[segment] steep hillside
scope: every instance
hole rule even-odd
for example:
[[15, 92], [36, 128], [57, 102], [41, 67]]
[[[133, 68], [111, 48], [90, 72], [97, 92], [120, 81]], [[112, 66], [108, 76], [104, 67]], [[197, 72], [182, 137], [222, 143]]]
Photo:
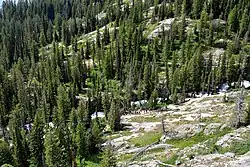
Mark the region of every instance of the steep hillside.
[[232, 165], [243, 163], [248, 156], [249, 146], [249, 138], [248, 134], [250, 121], [249, 107], [250, 67], [250, 0], [244, 0], [123, 0], [96, 1], [88, 0], [34, 0], [28, 1], [20, 0], [16, 2], [9, 0], [3, 1], [0, 13], [0, 165], [7, 164], [19, 167], [34, 166], [63, 166], [105, 166], [154, 166], [167, 164], [189, 166]]
[[[148, 166], [152, 167], [166, 164], [170, 165], [191, 166], [246, 166], [250, 164], [249, 157], [250, 127], [242, 127], [238, 129], [232, 128], [231, 124], [235, 114], [235, 101], [241, 92], [230, 92], [228, 95], [229, 101], [224, 103], [223, 98], [224, 94], [206, 96], [190, 99], [181, 105], [169, 105], [165, 110], [156, 110], [150, 111], [140, 110], [133, 114], [129, 114], [122, 117], [123, 130], [111, 135], [105, 136], [106, 144], [111, 144], [117, 153], [117, 158], [121, 166]], [[247, 100], [249, 97], [248, 91], [246, 92], [247, 96]], [[163, 125], [165, 133], [163, 132]]]

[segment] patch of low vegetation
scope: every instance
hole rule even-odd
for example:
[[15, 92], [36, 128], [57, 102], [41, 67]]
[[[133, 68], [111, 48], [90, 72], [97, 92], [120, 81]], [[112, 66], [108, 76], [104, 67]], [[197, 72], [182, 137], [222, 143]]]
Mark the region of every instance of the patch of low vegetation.
[[141, 136], [134, 138], [130, 139], [130, 143], [136, 146], [137, 147], [141, 147], [146, 146], [158, 141], [161, 138], [162, 134], [161, 132], [148, 132], [150, 133], [146, 133]]
[[[99, 155], [100, 156], [99, 154], [95, 155], [90, 157], [91, 158], [85, 159], [84, 159], [81, 161], [84, 167], [100, 167], [101, 166], [100, 161]], [[82, 166], [80, 165], [80, 161], [78, 158], [77, 162], [77, 166]]]
[[128, 161], [130, 159], [135, 155], [133, 154], [121, 154], [118, 158], [117, 160], [120, 162]]
[[174, 165], [175, 164], [177, 159], [178, 159], [178, 155], [177, 154], [173, 154], [170, 158], [163, 162], [166, 164], [170, 164]]
[[206, 135], [202, 132], [194, 136], [188, 138], [180, 139], [171, 139], [166, 141], [166, 143], [173, 145], [175, 147], [182, 149], [186, 147], [190, 147], [195, 144], [197, 144], [201, 142], [203, 142], [209, 139], [216, 138], [218, 138], [230, 132], [230, 129], [226, 129], [222, 131], [218, 131], [215, 133], [210, 135]]
[[127, 130], [123, 131], [121, 131], [114, 133], [111, 134], [113, 135], [107, 135], [103, 137], [103, 140], [110, 140], [118, 138], [124, 136], [128, 136], [132, 134], [133, 133]]
[[206, 124], [213, 123], [220, 123], [224, 121], [223, 118], [219, 117], [217, 115], [212, 117], [207, 117], [201, 118], [199, 122], [208, 123]]
[[102, 166], [98, 163], [90, 161], [86, 161], [85, 164], [86, 167], [100, 167]]
[[232, 152], [236, 154], [237, 155], [242, 155], [250, 151], [250, 139], [244, 142], [236, 142], [232, 144], [232, 145], [226, 148], [220, 148], [217, 150], [221, 153]]
[[118, 134], [113, 134], [115, 135], [111, 135], [103, 136], [103, 140], [112, 140], [121, 136]]
[[165, 102], [157, 103], [156, 108], [166, 108], [170, 103], [170, 101]]
[[164, 152], [165, 148], [156, 148], [154, 149], [152, 149], [145, 152], [149, 153], [157, 153]]
[[130, 121], [132, 122], [136, 122], [140, 123], [145, 122], [160, 122], [160, 118], [151, 116], [150, 117], [136, 116], [137, 117], [132, 117]]
[[128, 136], [132, 135], [132, 132], [131, 132], [127, 130], [125, 131], [121, 131], [118, 133], [122, 136]]

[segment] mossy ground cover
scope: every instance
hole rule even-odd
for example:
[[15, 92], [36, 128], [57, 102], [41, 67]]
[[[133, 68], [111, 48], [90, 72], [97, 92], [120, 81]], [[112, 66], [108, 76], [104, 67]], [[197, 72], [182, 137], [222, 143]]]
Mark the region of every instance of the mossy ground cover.
[[161, 138], [162, 134], [161, 132], [148, 132], [150, 133], [146, 133], [141, 136], [134, 138], [130, 139], [130, 143], [136, 146], [137, 147], [143, 147], [151, 144], [157, 141]]
[[128, 161], [130, 159], [135, 155], [133, 154], [121, 154], [118, 158], [117, 160], [120, 162]]
[[170, 158], [164, 161], [163, 162], [167, 164], [171, 164], [174, 165], [175, 164], [177, 159], [178, 159], [178, 155], [177, 154], [173, 154]]
[[210, 135], [206, 135], [202, 132], [198, 134], [188, 138], [180, 139], [171, 139], [166, 141], [167, 144], [171, 144], [175, 147], [182, 149], [186, 147], [190, 147], [195, 144], [199, 144], [198, 143], [206, 141], [206, 140], [214, 138], [218, 138], [230, 132], [230, 129], [226, 129], [222, 131], [218, 131], [215, 133]]
[[103, 137], [103, 140], [110, 140], [118, 138], [124, 136], [128, 136], [132, 134], [133, 133], [127, 130], [123, 130], [125, 131], [121, 131], [114, 133], [111, 134], [113, 135], [107, 135]]
[[164, 152], [165, 148], [157, 148], [153, 149], [146, 151], [147, 154], [153, 153], [157, 153]]

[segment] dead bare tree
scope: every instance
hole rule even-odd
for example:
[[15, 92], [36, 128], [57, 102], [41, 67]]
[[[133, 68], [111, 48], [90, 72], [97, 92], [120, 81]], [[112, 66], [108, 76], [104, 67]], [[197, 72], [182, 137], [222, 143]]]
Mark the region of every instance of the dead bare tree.
[[236, 106], [236, 118], [235, 122], [236, 121], [234, 126], [237, 127], [239, 127], [244, 124], [245, 120], [245, 115], [243, 107], [244, 101], [244, 86], [242, 86], [240, 95], [239, 96], [237, 99]]
[[166, 136], [166, 131], [164, 123], [164, 119], [163, 116], [161, 120], [162, 126], [162, 131], [164, 136]]
[[243, 107], [244, 101], [244, 95], [245, 89], [243, 79], [244, 72], [246, 61], [246, 56], [244, 56], [243, 61], [241, 68], [241, 73], [239, 79], [240, 84], [239, 85], [241, 86], [241, 90], [240, 94], [237, 99], [236, 104], [236, 114], [235, 112], [236, 119], [234, 123], [233, 121], [233, 126], [237, 128], [245, 124], [245, 112]]

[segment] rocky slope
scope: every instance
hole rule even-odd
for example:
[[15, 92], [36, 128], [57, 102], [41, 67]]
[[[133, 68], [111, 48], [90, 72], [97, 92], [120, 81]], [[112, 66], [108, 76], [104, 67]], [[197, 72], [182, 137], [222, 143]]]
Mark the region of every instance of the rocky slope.
[[[189, 99], [184, 103], [180, 105], [166, 105], [162, 104], [164, 109], [156, 111], [150, 111], [140, 110], [122, 117], [122, 123], [124, 126], [124, 130], [112, 135], [106, 136], [107, 141], [104, 145], [108, 143], [112, 144], [116, 151], [120, 166], [148, 166], [152, 167], [161, 166], [176, 166], [219, 166], [249, 166], [250, 162], [250, 132], [250, 126], [237, 129], [230, 128], [235, 109], [235, 102], [239, 92], [228, 92], [229, 102], [223, 102], [223, 94], [205, 96]], [[163, 133], [163, 123], [164, 125], [165, 133]], [[248, 97], [246, 95], [246, 101]]]

